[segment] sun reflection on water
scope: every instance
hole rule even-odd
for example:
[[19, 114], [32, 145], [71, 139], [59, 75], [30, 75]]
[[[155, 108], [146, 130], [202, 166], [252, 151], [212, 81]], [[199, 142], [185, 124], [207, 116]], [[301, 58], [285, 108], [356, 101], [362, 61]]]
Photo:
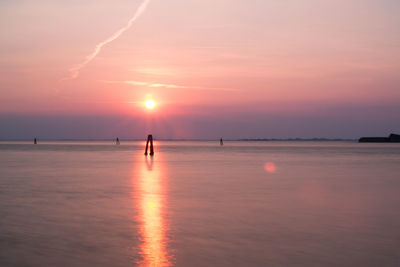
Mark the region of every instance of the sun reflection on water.
[[166, 236], [167, 228], [164, 215], [166, 207], [166, 193], [164, 180], [165, 178], [165, 169], [159, 159], [159, 154], [157, 158], [153, 157], [146, 157], [142, 156], [138, 159], [139, 165], [137, 170], [139, 170], [138, 183], [138, 204], [139, 216], [138, 220], [140, 224], [140, 233], [142, 240], [140, 247], [140, 252], [142, 259], [138, 264], [141, 266], [172, 266], [171, 257], [167, 250], [168, 240]]

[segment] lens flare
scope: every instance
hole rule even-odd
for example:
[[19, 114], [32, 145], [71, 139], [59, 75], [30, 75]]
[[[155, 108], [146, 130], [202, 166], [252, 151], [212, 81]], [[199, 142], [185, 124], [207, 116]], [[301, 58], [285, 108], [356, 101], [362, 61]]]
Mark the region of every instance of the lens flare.
[[264, 164], [264, 168], [266, 172], [271, 173], [275, 173], [277, 169], [275, 164], [271, 162], [268, 162]]

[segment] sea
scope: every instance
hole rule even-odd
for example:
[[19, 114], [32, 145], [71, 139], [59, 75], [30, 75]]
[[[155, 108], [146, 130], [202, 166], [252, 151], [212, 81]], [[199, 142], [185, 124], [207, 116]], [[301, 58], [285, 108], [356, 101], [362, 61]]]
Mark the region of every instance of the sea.
[[0, 142], [0, 266], [400, 266], [400, 144], [380, 144], [347, 142], [225, 141], [222, 147], [218, 141], [155, 141], [155, 156], [144, 156], [145, 141], [121, 141], [120, 146], [111, 141], [39, 141], [36, 146], [31, 142]]

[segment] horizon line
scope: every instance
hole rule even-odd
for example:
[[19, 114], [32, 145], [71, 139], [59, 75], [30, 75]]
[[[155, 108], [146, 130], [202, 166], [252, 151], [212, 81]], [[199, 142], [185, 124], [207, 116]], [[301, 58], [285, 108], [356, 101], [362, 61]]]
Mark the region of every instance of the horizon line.
[[[322, 137], [308, 138], [302, 138], [296, 137], [298, 138], [232, 138], [226, 139], [222, 138], [224, 142], [225, 141], [231, 141], [236, 142], [243, 141], [241, 142], [264, 141], [322, 141], [320, 142], [327, 141], [356, 141], [359, 139], [349, 138], [326, 138]], [[39, 141], [47, 142], [48, 141], [52, 142], [61, 141], [100, 141], [115, 141], [117, 137], [113, 138], [45, 138], [41, 139], [37, 137], [32, 137], [34, 138], [29, 139], [25, 138], [15, 139], [0, 139], [0, 142], [17, 141], [24, 141], [31, 142], [35, 138]], [[154, 138], [154, 140], [159, 141], [219, 141], [220, 138], [214, 139], [204, 138], [206, 139], [198, 138]], [[145, 141], [147, 138], [122, 138], [118, 137], [120, 141]]]

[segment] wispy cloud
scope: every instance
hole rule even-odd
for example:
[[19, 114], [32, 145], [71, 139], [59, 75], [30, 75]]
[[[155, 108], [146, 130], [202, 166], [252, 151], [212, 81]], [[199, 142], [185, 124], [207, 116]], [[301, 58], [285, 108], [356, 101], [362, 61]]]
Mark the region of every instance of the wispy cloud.
[[186, 89], [203, 90], [224, 91], [238, 91], [237, 89], [231, 88], [210, 87], [195, 86], [187, 85], [166, 84], [162, 83], [154, 83], [139, 81], [127, 80], [129, 81], [104, 81], [102, 82], [109, 83], [128, 84], [130, 85], [147, 87], [152, 88], [158, 88], [179, 89]]
[[66, 79], [74, 79], [78, 77], [79, 75], [80, 70], [84, 67], [96, 57], [100, 52], [103, 47], [113, 41], [120, 37], [123, 33], [129, 29], [130, 29], [133, 24], [143, 13], [146, 9], [148, 5], [151, 0], [144, 0], [137, 10], [133, 16], [124, 27], [123, 27], [110, 36], [110, 37], [96, 45], [94, 50], [91, 54], [87, 55], [84, 61], [76, 65], [75, 65], [69, 69], [70, 75], [69, 77], [63, 78]]

